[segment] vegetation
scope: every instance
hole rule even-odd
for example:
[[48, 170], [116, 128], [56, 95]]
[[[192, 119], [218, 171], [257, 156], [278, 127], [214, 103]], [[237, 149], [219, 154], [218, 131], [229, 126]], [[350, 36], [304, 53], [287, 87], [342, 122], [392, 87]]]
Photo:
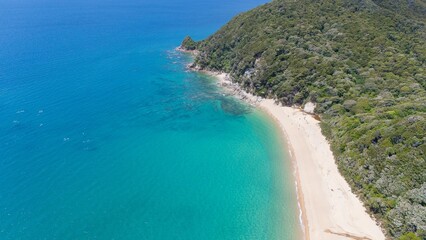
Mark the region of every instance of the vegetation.
[[425, 24], [426, 0], [276, 0], [248, 12], [239, 15], [206, 40], [194, 42], [189, 38], [185, 39], [183, 47], [200, 51], [194, 62], [199, 68], [228, 72], [232, 78], [247, 90], [255, 94], [276, 99], [286, 105], [303, 105], [310, 101], [316, 103], [316, 111], [322, 118], [322, 129], [330, 142], [341, 172], [368, 208], [382, 223], [391, 239], [426, 239], [426, 35]]
[[182, 48], [190, 51], [195, 50], [197, 45], [195, 41], [189, 36], [187, 36], [183, 41], [181, 45]]

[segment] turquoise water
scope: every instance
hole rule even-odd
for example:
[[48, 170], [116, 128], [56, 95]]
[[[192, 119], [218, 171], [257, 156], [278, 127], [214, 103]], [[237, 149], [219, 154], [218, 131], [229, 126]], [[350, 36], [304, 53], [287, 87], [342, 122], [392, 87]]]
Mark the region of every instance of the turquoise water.
[[173, 50], [188, 33], [198, 39], [205, 38], [236, 14], [264, 2], [259, 0], [213, 1], [166, 0], [52, 1], [48, 0], [24, 1], [0, 0], [0, 239], [295, 239], [299, 229], [296, 203], [290, 168], [280, 139], [272, 122], [261, 113], [223, 94], [212, 78], [185, 70], [185, 65], [191, 61], [190, 57]]

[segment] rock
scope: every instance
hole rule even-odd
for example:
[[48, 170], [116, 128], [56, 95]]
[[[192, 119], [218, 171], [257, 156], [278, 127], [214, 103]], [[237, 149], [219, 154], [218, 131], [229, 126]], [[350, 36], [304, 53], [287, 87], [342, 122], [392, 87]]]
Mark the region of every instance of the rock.
[[307, 102], [309, 103], [306, 103], [303, 110], [307, 113], [314, 114], [314, 109], [315, 111], [316, 104], [311, 102]]

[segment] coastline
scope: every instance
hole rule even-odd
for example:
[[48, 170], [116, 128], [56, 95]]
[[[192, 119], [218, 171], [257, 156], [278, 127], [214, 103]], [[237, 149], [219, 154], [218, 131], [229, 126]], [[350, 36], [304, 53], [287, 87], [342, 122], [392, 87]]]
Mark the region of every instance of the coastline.
[[305, 240], [336, 240], [340, 239], [371, 240], [381, 240], [386, 238], [376, 222], [367, 212], [359, 198], [352, 192], [350, 187], [339, 171], [329, 144], [322, 132], [317, 119], [311, 114], [305, 112], [298, 108], [281, 106], [272, 99], [264, 99], [246, 92], [240, 88], [238, 84], [231, 81], [227, 74], [197, 69], [192, 66], [193, 70], [216, 77], [219, 85], [236, 97], [262, 110], [276, 122], [282, 135], [286, 141], [293, 168], [298, 202], [301, 213], [301, 225]]
[[366, 211], [362, 203], [351, 190], [348, 184], [339, 171], [328, 142], [322, 134], [319, 122], [313, 116], [295, 108], [278, 106], [272, 99], [264, 99], [258, 106], [277, 122], [286, 140], [292, 163], [295, 170], [298, 198], [302, 214], [305, 239], [317, 240], [322, 239], [366, 239], [377, 240], [385, 238], [380, 228]]

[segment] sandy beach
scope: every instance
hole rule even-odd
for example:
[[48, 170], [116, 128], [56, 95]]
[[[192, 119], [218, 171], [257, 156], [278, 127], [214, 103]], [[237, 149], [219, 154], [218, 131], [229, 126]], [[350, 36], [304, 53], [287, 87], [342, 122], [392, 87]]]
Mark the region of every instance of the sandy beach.
[[302, 215], [305, 239], [318, 240], [352, 239], [363, 240], [378, 240], [385, 239], [381, 229], [366, 211], [362, 203], [351, 190], [348, 184], [339, 172], [328, 142], [321, 132], [319, 121], [309, 114], [297, 108], [279, 106], [273, 99], [263, 99], [244, 92], [236, 84], [231, 82], [226, 74], [220, 74], [208, 73], [215, 75], [219, 80], [219, 84], [227, 89], [236, 96], [260, 108], [270, 115], [279, 125], [286, 140], [295, 170], [295, 177], [298, 187], [298, 197]]

